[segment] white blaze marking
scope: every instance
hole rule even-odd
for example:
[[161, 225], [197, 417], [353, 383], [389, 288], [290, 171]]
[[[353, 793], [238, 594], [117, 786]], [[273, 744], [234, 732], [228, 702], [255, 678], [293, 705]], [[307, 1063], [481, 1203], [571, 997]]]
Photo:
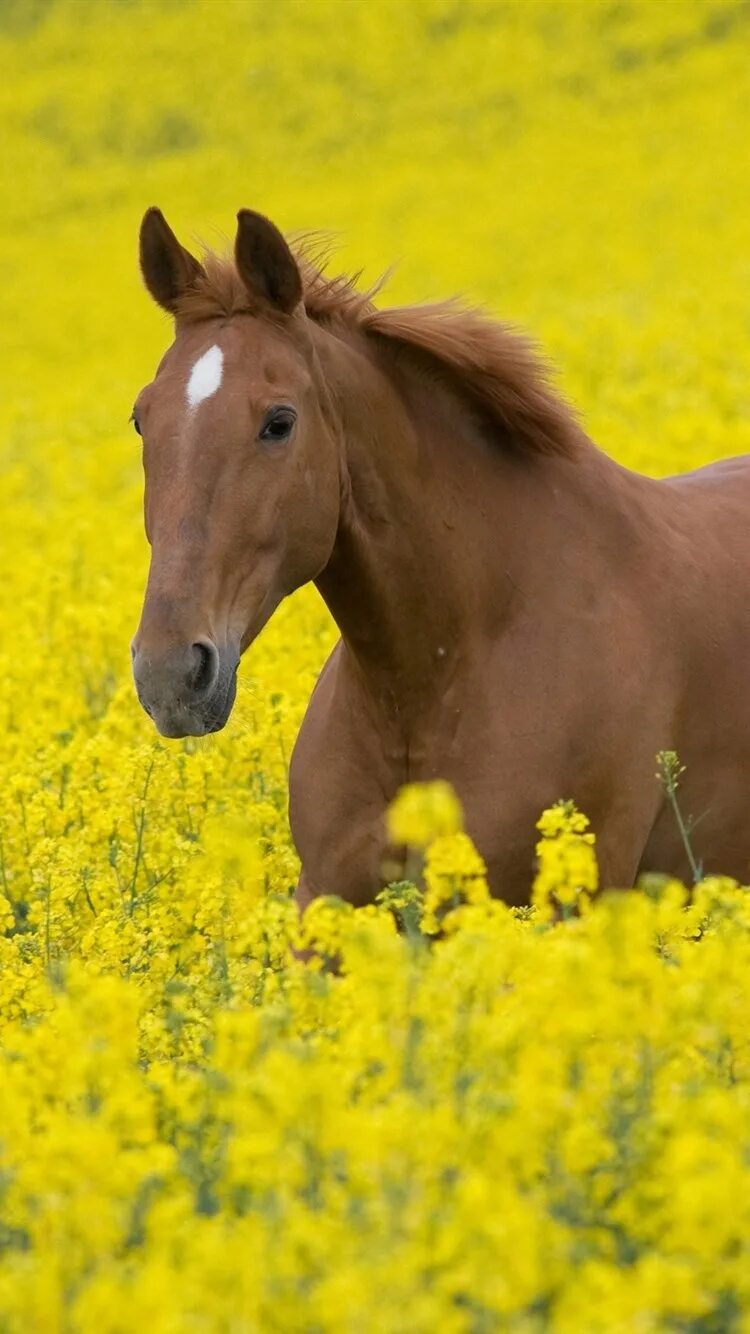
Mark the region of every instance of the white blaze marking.
[[223, 353], [219, 345], [214, 345], [197, 360], [192, 369], [187, 386], [186, 394], [189, 407], [193, 408], [216, 392], [222, 383]]

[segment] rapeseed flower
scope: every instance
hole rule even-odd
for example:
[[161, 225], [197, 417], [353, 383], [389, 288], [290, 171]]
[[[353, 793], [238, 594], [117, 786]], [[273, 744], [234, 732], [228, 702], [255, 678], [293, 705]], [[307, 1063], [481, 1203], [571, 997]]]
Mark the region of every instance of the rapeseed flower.
[[[750, 1329], [750, 892], [721, 876], [687, 887], [656, 877], [628, 894], [597, 885], [595, 826], [566, 802], [541, 815], [533, 909], [514, 911], [489, 898], [481, 854], [464, 829], [458, 797], [443, 783], [406, 787], [390, 810], [388, 838], [407, 855], [376, 904], [357, 910], [338, 901], [334, 883], [301, 924], [291, 896], [299, 870], [287, 823], [288, 764], [304, 707], [336, 630], [314, 589], [285, 601], [241, 665], [236, 711], [225, 734], [178, 744], [159, 742], [134, 697], [127, 657], [146, 574], [138, 445], [125, 422], [170, 335], [137, 283], [134, 229], [146, 203], [163, 202], [180, 229], [226, 227], [241, 203], [260, 208], [289, 228], [333, 225], [348, 237], [341, 263], [377, 274], [397, 256], [393, 301], [464, 292], [540, 336], [597, 441], [625, 463], [657, 476], [748, 449], [746, 151], [750, 79], [743, 5], [714, 0], [604, 5], [587, 1], [339, 4], [53, 3], [0, 5], [3, 213], [3, 287], [0, 499], [5, 547], [0, 595], [0, 1089], [0, 1328], [10, 1334], [274, 1330], [565, 1333]], [[521, 577], [514, 593], [532, 625], [534, 608]], [[403, 78], [403, 52], [430, 78]], [[486, 757], [466, 755], [466, 783]]]

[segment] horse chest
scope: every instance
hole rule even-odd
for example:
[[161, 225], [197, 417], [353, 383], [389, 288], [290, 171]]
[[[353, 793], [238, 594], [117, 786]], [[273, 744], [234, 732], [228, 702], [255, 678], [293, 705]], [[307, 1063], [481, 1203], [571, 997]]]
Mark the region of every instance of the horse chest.
[[[491, 722], [491, 701], [480, 685], [449, 691], [432, 705], [421, 726], [404, 733], [392, 719], [373, 718], [337, 677], [335, 660], [326, 666], [314, 693], [294, 750], [290, 775], [290, 817], [293, 837], [302, 861], [304, 878], [310, 893], [335, 893], [355, 903], [369, 902], [388, 879], [399, 878], [400, 870], [386, 839], [385, 810], [402, 783], [444, 778], [455, 786], [465, 811], [467, 828], [487, 860], [493, 891], [515, 898], [511, 885], [528, 887], [533, 858], [534, 826], [544, 802], [546, 783], [540, 788], [539, 777], [550, 761], [550, 731], [537, 725], [515, 738]], [[529, 756], [537, 753], [539, 762], [529, 766]]]

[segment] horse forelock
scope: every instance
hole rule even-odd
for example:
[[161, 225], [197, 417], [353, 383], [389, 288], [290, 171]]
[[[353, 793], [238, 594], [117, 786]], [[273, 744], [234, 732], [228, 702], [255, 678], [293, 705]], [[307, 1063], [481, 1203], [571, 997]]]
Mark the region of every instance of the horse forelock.
[[[377, 308], [373, 302], [384, 280], [362, 291], [358, 285], [361, 274], [329, 276], [326, 271], [327, 249], [325, 242], [309, 236], [297, 241], [294, 253], [302, 276], [304, 308], [309, 318], [320, 324], [355, 329], [387, 346], [411, 353], [416, 374], [426, 363], [441, 371], [453, 389], [464, 394], [501, 431], [502, 438], [531, 453], [573, 455], [581, 434], [574, 412], [551, 383], [550, 369], [531, 340], [482, 311], [465, 306], [456, 300], [407, 307]], [[181, 297], [176, 310], [177, 321], [189, 323], [244, 314], [268, 318], [273, 313], [247, 289], [232, 260], [209, 252], [203, 256], [202, 273]]]

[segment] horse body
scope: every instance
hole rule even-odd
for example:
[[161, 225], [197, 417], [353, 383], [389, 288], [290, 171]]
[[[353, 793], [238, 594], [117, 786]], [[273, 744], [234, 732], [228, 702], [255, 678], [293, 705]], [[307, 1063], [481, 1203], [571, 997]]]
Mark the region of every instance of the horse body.
[[[656, 751], [675, 748], [687, 769], [680, 792], [683, 809], [698, 821], [694, 843], [705, 868], [745, 877], [750, 863], [750, 834], [744, 791], [750, 772], [749, 616], [742, 597], [750, 569], [750, 463], [740, 459], [668, 481], [648, 480], [621, 467], [594, 448], [543, 379], [526, 346], [502, 327], [451, 306], [380, 312], [348, 287], [304, 274], [273, 226], [256, 215], [240, 214], [236, 269], [203, 270], [152, 211], [143, 226], [142, 265], [149, 289], [177, 318], [177, 339], [153, 385], [138, 400], [146, 444], [147, 501], [153, 555], [144, 613], [135, 644], [135, 675], [144, 703], [166, 735], [221, 727], [232, 705], [235, 662], [283, 595], [314, 579], [342, 634], [317, 683], [292, 757], [289, 814], [303, 869], [297, 899], [333, 892], [361, 904], [382, 885], [384, 862], [396, 876], [398, 850], [385, 847], [384, 809], [402, 783], [441, 777], [453, 784], [464, 806], [467, 828], [485, 858], [493, 891], [515, 904], [528, 899], [538, 812], [562, 796], [572, 798], [592, 818], [604, 883], [628, 887], [644, 868], [687, 875], [685, 848], [655, 776]], [[269, 444], [267, 422], [284, 425], [284, 414], [296, 424]], [[198, 383], [207, 401], [196, 406], [182, 390]]]
[[[426, 466], [419, 487], [401, 466], [402, 448], [389, 434], [378, 452], [368, 439], [367, 462], [406, 492], [388, 511], [401, 516], [389, 555], [356, 512], [357, 480], [331, 562], [318, 582], [344, 636], [323, 671], [298, 738], [290, 772], [291, 826], [304, 865], [300, 897], [335, 891], [363, 903], [381, 887], [383, 862], [394, 863], [384, 838], [383, 810], [402, 783], [442, 777], [453, 784], [465, 807], [468, 830], [485, 857], [493, 890], [512, 903], [528, 900], [537, 814], [563, 794], [588, 813], [597, 832], [603, 883], [628, 886], [644, 868], [690, 874], [679, 832], [655, 776], [657, 750], [676, 747], [687, 767], [680, 798], [699, 821], [695, 842], [706, 869], [746, 875], [750, 856], [743, 777], [750, 775], [750, 699], [744, 669], [750, 647], [750, 621], [736, 596], [750, 568], [742, 521], [750, 506], [750, 464], [716, 465], [672, 482], [655, 482], [621, 469], [582, 439], [575, 457], [520, 461], [464, 437], [457, 449], [450, 389], [430, 383], [414, 417], [434, 466]], [[379, 564], [385, 578], [371, 598], [361, 570]], [[426, 569], [413, 561], [414, 549], [430, 553]]]
[[[745, 595], [750, 569], [747, 517], [750, 510], [750, 457], [726, 460], [656, 485], [663, 527], [654, 536], [668, 552], [671, 583], [661, 598], [662, 616], [653, 629], [673, 659], [676, 684], [668, 746], [676, 749], [686, 769], [679, 792], [680, 807], [693, 818], [695, 851], [705, 873], [724, 873], [746, 882], [750, 865], [750, 834], [748, 784], [750, 777], [750, 696], [747, 665], [750, 660], [750, 611]], [[664, 870], [688, 878], [688, 864], [676, 832], [673, 813], [662, 804], [645, 846], [639, 870]]]

